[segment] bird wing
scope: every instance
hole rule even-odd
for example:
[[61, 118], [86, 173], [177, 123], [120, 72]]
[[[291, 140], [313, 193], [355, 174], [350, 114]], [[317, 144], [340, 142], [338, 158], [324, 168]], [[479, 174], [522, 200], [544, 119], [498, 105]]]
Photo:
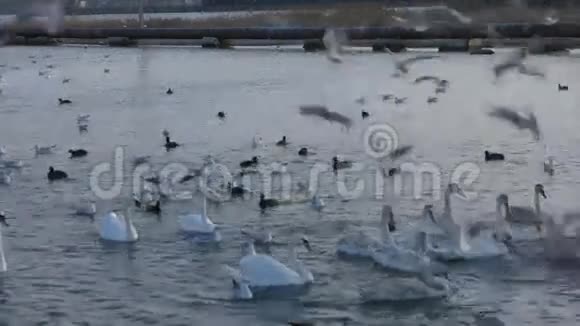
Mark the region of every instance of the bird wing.
[[426, 81], [432, 81], [436, 83], [438, 83], [442, 80], [441, 79], [435, 76], [420, 76], [422, 77], [418, 77], [414, 82], [416, 84]]
[[521, 114], [509, 108], [499, 106], [501, 107], [494, 107], [492, 111], [490, 113], [489, 111], [489, 116], [498, 118], [509, 122], [519, 127], [521, 124], [522, 118]]
[[405, 155], [409, 153], [413, 148], [413, 146], [411, 145], [407, 145], [399, 147], [390, 153], [389, 156], [392, 159], [396, 159]]

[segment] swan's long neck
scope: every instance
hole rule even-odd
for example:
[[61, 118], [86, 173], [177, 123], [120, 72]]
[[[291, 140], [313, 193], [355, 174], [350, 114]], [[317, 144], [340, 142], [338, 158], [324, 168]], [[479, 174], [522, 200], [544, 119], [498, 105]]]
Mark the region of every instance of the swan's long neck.
[[253, 298], [253, 294], [250, 288], [248, 283], [246, 281], [242, 281], [239, 286], [239, 295], [240, 299], [251, 299]]
[[383, 244], [393, 245], [394, 244], [391, 233], [389, 229], [389, 217], [384, 215], [383, 216], [381, 222], [380, 231], [381, 237]]
[[540, 197], [539, 192], [535, 191], [534, 196], [534, 204], [535, 212], [538, 217], [541, 217], [540, 198], [538, 197]]
[[209, 224], [210, 221], [207, 215], [207, 200], [205, 196], [204, 195], [203, 204], [203, 211], [202, 218], [205, 224]]
[[451, 216], [451, 207], [450, 202], [451, 192], [448, 188], [445, 192], [444, 197], [444, 215]]
[[3, 246], [2, 227], [0, 224], [0, 272], [6, 272], [7, 270], [7, 264], [5, 258], [4, 250]]
[[300, 277], [304, 282], [312, 282], [313, 278], [312, 274], [297, 257], [296, 249], [294, 246], [291, 250], [290, 254], [291, 254], [290, 260], [293, 264], [295, 266], [296, 270]]
[[[496, 218], [495, 231], [496, 235], [500, 235], [502, 239], [506, 236], [511, 236], [512, 234], [510, 225], [506, 222], [506, 218], [508, 214], [509, 209], [509, 205], [506, 203], [498, 202], [496, 206]], [[502, 208], [503, 206], [506, 212], [502, 212]]]

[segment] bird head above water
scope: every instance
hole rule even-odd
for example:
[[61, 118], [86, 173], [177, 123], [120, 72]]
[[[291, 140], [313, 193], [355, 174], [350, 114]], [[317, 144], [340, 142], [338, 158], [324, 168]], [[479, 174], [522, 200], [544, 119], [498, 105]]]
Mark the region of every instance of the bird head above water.
[[546, 199], [547, 197], [547, 196], [544, 190], [544, 186], [541, 184], [536, 184], [534, 188], [536, 193], [540, 195]]
[[388, 227], [388, 228], [390, 232], [394, 232], [396, 229], [396, 225], [392, 208], [390, 205], [383, 205], [382, 212], [382, 222], [383, 226]]
[[423, 209], [423, 214], [422, 214], [424, 218], [427, 218], [434, 222], [435, 222], [435, 220], [433, 212], [433, 205], [431, 204], [426, 204]]

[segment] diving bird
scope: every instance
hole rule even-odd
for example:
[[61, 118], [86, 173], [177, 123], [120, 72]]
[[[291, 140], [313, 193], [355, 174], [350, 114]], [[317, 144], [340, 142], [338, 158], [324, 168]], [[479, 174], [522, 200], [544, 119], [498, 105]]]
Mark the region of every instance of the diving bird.
[[499, 153], [490, 152], [486, 150], [484, 153], [485, 157], [485, 161], [503, 161], [505, 158], [503, 154]]
[[558, 90], [561, 91], [568, 91], [568, 86], [566, 85], [558, 84]]
[[70, 158], [77, 158], [84, 157], [88, 155], [88, 151], [84, 149], [71, 149], [68, 151], [70, 154]]
[[170, 88], [168, 88], [168, 90], [166, 92], [167, 95], [172, 95], [174, 93], [172, 89]]
[[260, 194], [259, 207], [263, 210], [267, 209], [265, 208], [270, 208], [275, 207], [280, 205], [279, 201], [275, 199], [269, 198], [270, 199], [266, 199], [264, 194], [262, 193]]
[[316, 116], [321, 118], [332, 123], [335, 122], [340, 124], [348, 129], [352, 126], [352, 120], [349, 118], [337, 112], [331, 111], [324, 106], [318, 105], [309, 105], [305, 106], [301, 106], [299, 109], [301, 115], [310, 116]]
[[49, 173], [48, 171], [47, 178], [51, 181], [67, 179], [68, 177], [67, 173], [63, 171], [57, 170], [55, 170], [51, 165], [49, 168]]
[[514, 126], [519, 129], [529, 129], [532, 133], [537, 141], [540, 139], [541, 135], [540, 129], [535, 115], [533, 112], [530, 112], [527, 117], [522, 114], [511, 109], [507, 107], [501, 106], [495, 106], [492, 111], [488, 113], [489, 116], [500, 119], [506, 121], [510, 123]]
[[59, 104], [60, 105], [68, 104], [72, 104], [72, 101], [68, 99], [66, 99], [58, 98]]

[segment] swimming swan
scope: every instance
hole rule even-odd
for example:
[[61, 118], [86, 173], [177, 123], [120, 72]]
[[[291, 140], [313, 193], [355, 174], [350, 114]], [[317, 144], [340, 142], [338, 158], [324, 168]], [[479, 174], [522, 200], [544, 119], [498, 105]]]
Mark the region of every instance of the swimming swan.
[[391, 245], [392, 241], [389, 234], [387, 234], [389, 228], [394, 231], [396, 227], [392, 210], [389, 214], [388, 208], [383, 207], [381, 223], [379, 227], [381, 238], [376, 237], [363, 231], [358, 231], [354, 233], [348, 234], [340, 239], [337, 244], [337, 253], [340, 255], [344, 255], [358, 257], [372, 257], [372, 248], [378, 248], [384, 245], [384, 241], [387, 241], [387, 245]]
[[203, 204], [203, 210], [202, 214], [189, 214], [181, 216], [177, 219], [182, 230], [186, 232], [197, 233], [205, 233], [207, 234], [216, 232], [216, 225], [208, 218], [207, 213], [207, 200], [204, 195]]
[[446, 268], [442, 265], [432, 262], [430, 258], [426, 255], [426, 239], [424, 244], [419, 241], [418, 250], [412, 250], [401, 247], [392, 239], [390, 231], [386, 226], [393, 216], [392, 209], [388, 204], [383, 206], [382, 222], [383, 226], [382, 231], [382, 244], [375, 243], [371, 245], [371, 256], [376, 263], [388, 269], [408, 273], [420, 273], [427, 270], [437, 273], [446, 272]]
[[[243, 256], [239, 262], [240, 270], [238, 271], [233, 268], [228, 267], [231, 271], [235, 271], [239, 277], [237, 281], [240, 283], [242, 279], [247, 281], [250, 288], [261, 288], [287, 286], [300, 286], [312, 283], [314, 279], [312, 274], [302, 263], [297, 257], [296, 250], [296, 246], [292, 246], [290, 253], [290, 262], [295, 269], [291, 269], [274, 258], [268, 255], [256, 253], [252, 242], [248, 242], [243, 245]], [[308, 251], [310, 247], [307, 238], [302, 238], [302, 243]]]
[[138, 240], [138, 233], [130, 218], [131, 212], [129, 208], [125, 216], [114, 212], [110, 212], [103, 217], [98, 223], [98, 229], [101, 239], [110, 241], [123, 242], [134, 242]]
[[547, 197], [543, 185], [537, 183], [534, 187], [534, 195], [533, 202], [534, 208], [521, 206], [510, 206], [507, 217], [507, 221], [513, 224], [518, 224], [531, 226], [535, 226], [539, 232], [541, 231], [542, 219], [540, 216], [545, 213], [541, 211], [540, 200], [540, 196], [546, 199]]

